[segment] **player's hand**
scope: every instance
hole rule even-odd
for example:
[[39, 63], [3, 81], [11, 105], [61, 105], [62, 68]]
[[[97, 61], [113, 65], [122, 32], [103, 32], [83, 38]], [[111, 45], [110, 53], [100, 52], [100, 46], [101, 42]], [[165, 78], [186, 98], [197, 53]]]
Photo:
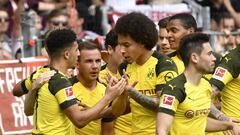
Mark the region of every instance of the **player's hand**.
[[229, 118], [229, 121], [235, 123], [240, 123], [240, 120], [233, 118]]
[[110, 97], [112, 100], [119, 96], [120, 95], [121, 95], [124, 90], [125, 87], [127, 83], [125, 78], [122, 77], [115, 85], [114, 78], [111, 78], [109, 83], [107, 87], [106, 94], [106, 95], [110, 96]]
[[47, 71], [39, 75], [37, 79], [33, 81], [32, 86], [32, 90], [37, 90], [44, 84], [48, 81], [49, 81], [49, 79], [57, 72], [53, 70], [50, 71]]
[[233, 123], [233, 127], [232, 131], [234, 135], [240, 135], [240, 128], [237, 124]]
[[112, 81], [112, 85], [115, 85], [119, 80], [115, 77], [111, 75], [112, 74], [108, 72], [107, 71], [106, 78], [108, 84], [112, 78], [113, 83]]
[[126, 92], [131, 89], [132, 89], [137, 85], [138, 81], [136, 79], [131, 85], [128, 81], [128, 77], [124, 69], [123, 71], [123, 78], [125, 78], [127, 82], [127, 84], [125, 88], [125, 92]]

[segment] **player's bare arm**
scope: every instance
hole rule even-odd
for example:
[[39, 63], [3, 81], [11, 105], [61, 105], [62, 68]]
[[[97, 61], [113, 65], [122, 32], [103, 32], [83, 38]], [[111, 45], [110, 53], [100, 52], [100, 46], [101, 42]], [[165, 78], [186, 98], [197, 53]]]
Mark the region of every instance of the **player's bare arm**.
[[129, 88], [131, 89], [128, 89], [129, 96], [144, 107], [153, 111], [157, 112], [158, 107], [159, 103], [159, 99], [157, 98], [149, 97], [137, 91], [133, 88]]
[[99, 116], [98, 114], [113, 100], [120, 95], [124, 90], [126, 84], [126, 80], [123, 78], [121, 78], [121, 79], [118, 83], [114, 84], [111, 81], [109, 84], [106, 91], [106, 95], [93, 107], [84, 111], [80, 111], [77, 104], [75, 104], [65, 109], [64, 112], [67, 116], [72, 122], [73, 124], [79, 128], [81, 128], [83, 127], [91, 121], [98, 118]]
[[234, 135], [240, 135], [240, 128], [237, 126], [238, 125], [232, 122], [221, 121], [212, 119], [213, 118], [208, 118], [207, 122], [206, 129], [205, 131], [210, 132], [222, 131], [231, 130], [233, 131]]
[[169, 131], [173, 121], [174, 117], [171, 115], [164, 113], [159, 112], [157, 115], [157, 122], [156, 131], [156, 135], [168, 135]]
[[25, 94], [27, 94], [22, 90], [22, 86], [21, 85], [24, 80], [25, 82], [25, 79], [21, 81], [14, 85], [14, 87], [12, 91], [13, 95], [19, 97], [20, 97]]

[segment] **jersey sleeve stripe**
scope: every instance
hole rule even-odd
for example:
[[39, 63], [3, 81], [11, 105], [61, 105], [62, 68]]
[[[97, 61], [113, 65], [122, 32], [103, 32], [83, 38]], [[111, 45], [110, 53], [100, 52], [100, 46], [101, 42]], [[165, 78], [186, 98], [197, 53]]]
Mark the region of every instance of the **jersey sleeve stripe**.
[[220, 90], [222, 90], [225, 85], [224, 84], [224, 83], [216, 79], [212, 78], [211, 77], [210, 83], [215, 86]]
[[67, 108], [72, 105], [76, 104], [77, 102], [76, 98], [73, 99], [64, 101], [64, 102], [60, 104], [61, 109], [63, 110]]
[[159, 107], [158, 112], [160, 112], [165, 113], [170, 115], [175, 116], [175, 112], [172, 110], [161, 107]]
[[27, 94], [28, 93], [28, 89], [26, 87], [25, 83], [26, 79], [25, 79], [21, 82], [21, 86], [24, 93]]

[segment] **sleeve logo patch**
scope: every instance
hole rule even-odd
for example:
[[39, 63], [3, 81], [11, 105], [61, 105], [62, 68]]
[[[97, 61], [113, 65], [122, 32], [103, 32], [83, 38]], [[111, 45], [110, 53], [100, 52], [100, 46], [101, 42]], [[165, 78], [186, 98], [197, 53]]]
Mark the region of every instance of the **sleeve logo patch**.
[[72, 86], [69, 87], [65, 88], [64, 87], [64, 91], [66, 98], [66, 100], [70, 100], [74, 98], [75, 98], [75, 97], [72, 90]]
[[223, 80], [226, 73], [227, 73], [227, 69], [221, 68], [223, 67], [218, 67], [215, 72], [213, 76], [213, 78], [218, 79], [216, 80], [221, 80], [222, 81]]
[[165, 95], [164, 93], [162, 100], [162, 102], [161, 107], [169, 109], [173, 109], [175, 98], [176, 97], [169, 95]]

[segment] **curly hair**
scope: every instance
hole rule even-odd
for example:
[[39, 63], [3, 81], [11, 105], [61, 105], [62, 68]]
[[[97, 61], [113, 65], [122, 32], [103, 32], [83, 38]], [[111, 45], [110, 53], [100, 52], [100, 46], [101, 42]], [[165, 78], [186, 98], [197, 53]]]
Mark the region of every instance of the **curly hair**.
[[46, 45], [46, 49], [49, 55], [51, 56], [55, 55], [59, 55], [62, 52], [67, 48], [71, 48], [73, 44], [72, 43], [76, 41], [76, 36], [75, 32], [70, 29], [62, 28], [60, 28], [53, 30], [48, 33], [45, 40]]
[[141, 13], [132, 12], [123, 16], [120, 18], [119, 19], [116, 24], [115, 29], [117, 33], [117, 34], [131, 37], [135, 42], [143, 44], [144, 46], [147, 50], [151, 50], [156, 44], [158, 40], [158, 32], [156, 28], [156, 26], [152, 20], [151, 20], [146, 16]]

